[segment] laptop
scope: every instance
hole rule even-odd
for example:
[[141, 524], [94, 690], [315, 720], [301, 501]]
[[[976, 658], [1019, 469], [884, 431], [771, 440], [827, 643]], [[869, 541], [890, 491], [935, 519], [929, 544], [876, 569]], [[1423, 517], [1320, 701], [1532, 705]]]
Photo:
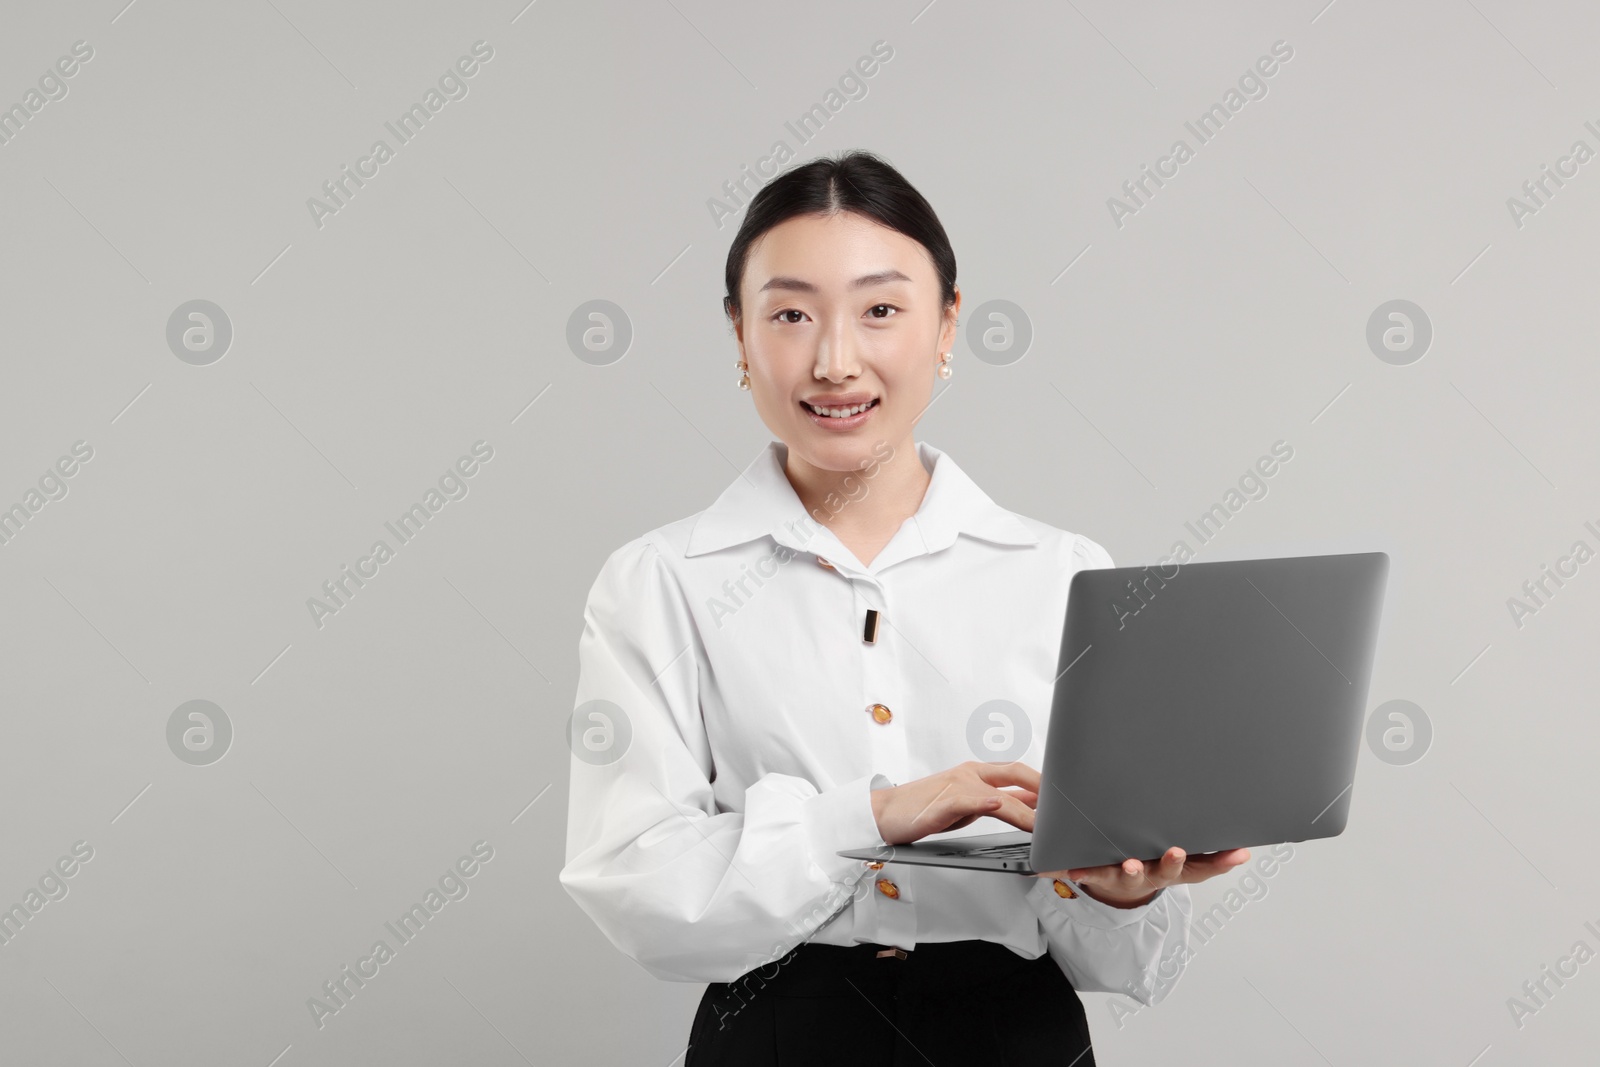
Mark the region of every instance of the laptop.
[[921, 839], [910, 844], [842, 850], [844, 858], [1026, 874], [1158, 858], [1172, 845], [1196, 854], [1342, 834], [1349, 812], [1389, 563], [1383, 551], [1080, 570], [1071, 579], [1033, 830]]

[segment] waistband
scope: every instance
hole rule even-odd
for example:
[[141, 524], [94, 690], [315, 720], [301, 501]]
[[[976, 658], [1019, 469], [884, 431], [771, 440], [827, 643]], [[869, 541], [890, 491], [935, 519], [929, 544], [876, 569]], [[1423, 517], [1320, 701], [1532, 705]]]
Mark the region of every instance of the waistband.
[[1042, 960], [1054, 967], [1047, 954], [1034, 960], [1021, 955], [1004, 945], [984, 939], [920, 943], [913, 950], [866, 942], [849, 947], [818, 943], [802, 943], [786, 956], [750, 972], [730, 983], [714, 983], [727, 991], [765, 989], [787, 996], [854, 996], [870, 987], [913, 987], [926, 992], [949, 993], [993, 983]]

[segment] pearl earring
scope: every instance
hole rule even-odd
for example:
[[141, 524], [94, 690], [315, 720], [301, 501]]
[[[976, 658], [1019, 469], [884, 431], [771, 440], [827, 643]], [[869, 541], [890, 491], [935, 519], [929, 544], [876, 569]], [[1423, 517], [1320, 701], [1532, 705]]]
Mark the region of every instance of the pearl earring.
[[941, 356], [937, 372], [940, 378], [948, 380], [952, 376], [953, 370], [948, 364], [953, 357], [953, 353], [947, 352]]
[[736, 362], [736, 368], [744, 372], [737, 383], [740, 389], [749, 391], [751, 387], [749, 376], [747, 370], [747, 362], [742, 358]]

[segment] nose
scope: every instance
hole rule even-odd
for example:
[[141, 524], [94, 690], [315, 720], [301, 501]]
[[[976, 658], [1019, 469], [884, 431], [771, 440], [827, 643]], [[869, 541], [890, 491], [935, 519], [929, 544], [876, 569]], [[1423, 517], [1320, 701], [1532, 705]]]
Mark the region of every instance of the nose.
[[859, 375], [858, 362], [848, 330], [841, 327], [830, 336], [825, 336], [819, 345], [814, 372], [816, 377], [838, 382]]

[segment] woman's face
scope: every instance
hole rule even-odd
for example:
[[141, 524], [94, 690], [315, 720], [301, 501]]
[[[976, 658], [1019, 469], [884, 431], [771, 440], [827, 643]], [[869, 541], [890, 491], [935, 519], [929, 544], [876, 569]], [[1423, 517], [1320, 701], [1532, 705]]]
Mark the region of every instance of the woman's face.
[[[949, 311], [941, 307], [939, 278], [924, 247], [913, 239], [852, 212], [795, 217], [772, 228], [752, 245], [741, 283], [742, 314], [735, 328], [757, 411], [770, 431], [789, 446], [791, 457], [826, 470], [853, 471], [880, 458], [873, 443], [884, 442], [896, 450], [911, 447], [913, 425], [930, 400], [941, 353], [952, 350], [960, 293]], [[868, 410], [845, 418], [816, 414], [808, 401], [835, 411], [872, 403]]]

